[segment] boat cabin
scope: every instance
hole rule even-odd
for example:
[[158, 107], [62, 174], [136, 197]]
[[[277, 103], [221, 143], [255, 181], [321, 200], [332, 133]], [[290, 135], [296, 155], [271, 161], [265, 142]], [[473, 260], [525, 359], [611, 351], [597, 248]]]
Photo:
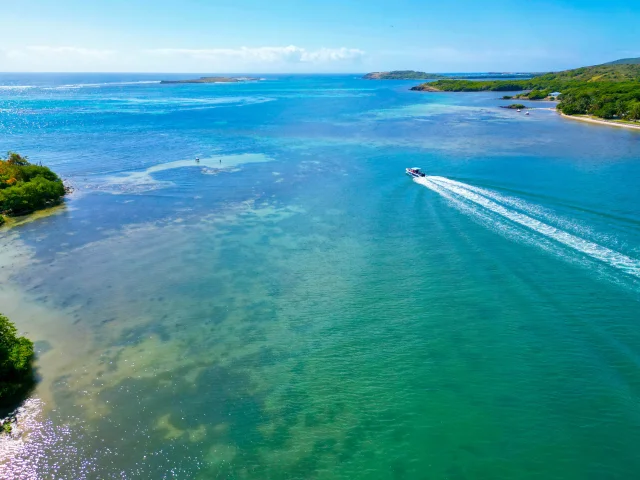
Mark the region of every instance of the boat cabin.
[[412, 167], [406, 169], [406, 173], [411, 176], [414, 177], [425, 177], [426, 175], [427, 174], [423, 173], [419, 167]]

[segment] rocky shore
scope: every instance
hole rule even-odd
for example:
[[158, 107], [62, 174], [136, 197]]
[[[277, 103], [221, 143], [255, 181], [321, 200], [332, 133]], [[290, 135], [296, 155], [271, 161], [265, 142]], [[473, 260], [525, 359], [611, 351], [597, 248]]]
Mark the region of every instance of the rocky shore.
[[428, 84], [422, 84], [413, 87], [412, 86], [410, 90], [417, 91], [438, 92], [443, 91], [439, 89], [431, 86]]

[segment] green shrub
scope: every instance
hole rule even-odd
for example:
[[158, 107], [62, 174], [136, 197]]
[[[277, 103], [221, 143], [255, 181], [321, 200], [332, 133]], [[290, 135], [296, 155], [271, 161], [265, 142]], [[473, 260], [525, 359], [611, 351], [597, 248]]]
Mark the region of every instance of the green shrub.
[[601, 107], [593, 112], [594, 115], [605, 119], [611, 119], [617, 116], [617, 111], [614, 105], [610, 103], [606, 103]]
[[8, 156], [6, 161], [11, 165], [20, 166], [24, 166], [29, 165], [28, 158], [27, 156], [23, 157], [17, 153], [9, 151]]
[[627, 111], [627, 116], [630, 120], [634, 120], [635, 121], [640, 120], [640, 101], [635, 100], [630, 102], [627, 106], [628, 110]]
[[30, 164], [25, 157], [13, 152], [9, 152], [5, 160], [0, 159], [0, 213], [12, 215], [22, 215], [57, 204], [65, 194], [64, 185], [58, 176], [47, 167]]
[[12, 215], [20, 215], [29, 213], [56, 204], [65, 193], [62, 182], [48, 180], [42, 176], [38, 176], [28, 182], [20, 183], [14, 186], [0, 190], [0, 211], [8, 212]]
[[34, 350], [33, 343], [26, 338], [17, 336], [17, 330], [7, 317], [0, 314], [0, 408], [5, 409], [14, 406], [16, 402], [20, 401], [22, 396], [26, 395], [35, 383], [33, 368]]
[[567, 115], [573, 115], [585, 113], [585, 112], [580, 111], [577, 105], [573, 103], [560, 103], [557, 108], [563, 113]]
[[546, 92], [538, 90], [533, 90], [528, 94], [528, 98], [531, 100], [540, 100], [546, 98], [547, 94]]

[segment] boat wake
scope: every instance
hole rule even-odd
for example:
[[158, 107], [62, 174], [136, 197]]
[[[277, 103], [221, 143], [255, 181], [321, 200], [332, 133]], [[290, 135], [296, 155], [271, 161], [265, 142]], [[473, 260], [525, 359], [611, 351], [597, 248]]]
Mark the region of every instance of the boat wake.
[[[503, 232], [515, 233], [520, 238], [531, 243], [535, 243], [551, 251], [559, 245], [569, 248], [574, 252], [604, 264], [636, 279], [640, 279], [640, 260], [636, 259], [567, 231], [571, 226], [574, 231], [587, 233], [588, 229], [580, 228], [568, 221], [537, 205], [487, 189], [474, 186], [439, 176], [429, 176], [413, 179], [418, 183], [443, 196], [454, 206], [465, 213], [470, 214], [485, 222], [489, 222]], [[520, 231], [513, 231], [516, 226]]]

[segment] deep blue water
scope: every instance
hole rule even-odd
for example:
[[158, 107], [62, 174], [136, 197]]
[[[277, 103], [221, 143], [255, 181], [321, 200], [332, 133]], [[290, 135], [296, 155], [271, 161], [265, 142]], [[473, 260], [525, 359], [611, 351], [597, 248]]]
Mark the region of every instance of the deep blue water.
[[[408, 91], [417, 82], [361, 80], [358, 75], [261, 75], [262, 81], [241, 84], [161, 85], [159, 79], [195, 76], [120, 74], [0, 74], [0, 150], [15, 150], [51, 167], [76, 188], [64, 207], [42, 218], [0, 232], [0, 309], [37, 343], [40, 383], [23, 416], [25, 443], [2, 439], [0, 473], [9, 478], [399, 478], [630, 479], [640, 475], [636, 446], [640, 441], [640, 294], [640, 132], [565, 120], [549, 109], [553, 103], [536, 102], [529, 116], [502, 108], [496, 93], [425, 93]], [[419, 165], [430, 175], [422, 184], [409, 180], [403, 169]]]

